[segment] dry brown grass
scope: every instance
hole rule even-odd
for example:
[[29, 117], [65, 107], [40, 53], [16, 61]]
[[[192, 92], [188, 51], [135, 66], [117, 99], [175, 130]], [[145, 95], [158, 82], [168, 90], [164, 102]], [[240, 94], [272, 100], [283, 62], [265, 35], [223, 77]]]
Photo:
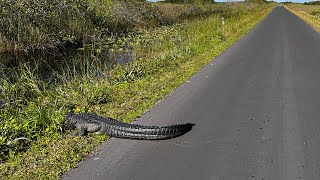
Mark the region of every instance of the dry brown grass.
[[9, 42], [4, 39], [5, 38], [0, 37], [0, 53], [3, 53], [9, 51], [15, 47], [13, 45], [8, 43]]
[[315, 11], [320, 11], [320, 5], [311, 5], [295, 4], [289, 4], [285, 6], [290, 7], [288, 8], [292, 9], [299, 12], [299, 13], [306, 14], [310, 14]]
[[312, 5], [294, 4], [289, 4], [285, 6], [286, 8], [299, 17], [304, 20], [311, 25], [316, 29], [319, 31], [320, 31], [320, 5]]

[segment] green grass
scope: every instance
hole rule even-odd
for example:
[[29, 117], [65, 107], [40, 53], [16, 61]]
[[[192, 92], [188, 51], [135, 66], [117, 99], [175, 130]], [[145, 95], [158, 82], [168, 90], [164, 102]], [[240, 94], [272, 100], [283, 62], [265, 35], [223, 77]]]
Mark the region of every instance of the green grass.
[[[89, 54], [75, 58], [74, 62], [54, 73], [54, 77], [58, 83], [51, 84], [41, 78], [40, 67], [23, 61], [13, 68], [4, 67], [1, 72], [4, 78], [0, 78], [1, 95], [8, 104], [5, 108], [0, 109], [1, 128], [0, 143], [2, 162], [0, 166], [0, 177], [7, 179], [56, 179], [63, 173], [76, 166], [79, 161], [85, 157], [107, 138], [106, 136], [75, 137], [69, 132], [62, 132], [61, 127], [64, 114], [69, 111], [93, 111], [104, 116], [109, 116], [126, 122], [130, 122], [145, 112], [157, 102], [205, 65], [213, 58], [256, 25], [275, 5], [236, 4], [238, 5], [228, 7], [230, 12], [224, 28], [221, 27], [221, 16], [216, 14], [208, 17], [169, 26], [137, 31], [117, 38], [111, 38], [105, 41], [103, 39], [90, 45]], [[119, 65], [111, 69], [97, 57], [103, 52], [105, 47], [120, 51], [124, 44], [130, 44], [134, 55], [135, 61], [122, 66]], [[14, 139], [22, 136], [32, 139], [32, 142], [26, 142], [14, 141]], [[96, 77], [96, 71], [104, 74], [103, 78]], [[85, 48], [80, 51], [87, 52]]]

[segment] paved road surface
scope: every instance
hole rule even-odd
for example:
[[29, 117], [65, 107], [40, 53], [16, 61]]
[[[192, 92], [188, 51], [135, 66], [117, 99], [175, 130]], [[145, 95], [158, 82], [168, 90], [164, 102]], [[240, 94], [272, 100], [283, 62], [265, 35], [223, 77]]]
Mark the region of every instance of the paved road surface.
[[118, 139], [112, 139], [101, 147], [96, 155], [81, 163], [79, 167], [64, 175], [64, 179], [117, 179], [121, 180], [132, 179], [138, 180], [145, 179], [149, 180], [190, 179], [246, 180], [250, 179], [291, 180], [299, 179], [316, 180], [320, 179], [320, 35], [312, 28], [282, 7], [277, 7], [268, 17], [253, 30], [223, 53], [170, 95], [137, 121], [142, 124], [148, 124], [152, 123], [160, 125], [191, 122], [196, 124], [191, 132], [179, 138], [163, 141], [138, 141]]

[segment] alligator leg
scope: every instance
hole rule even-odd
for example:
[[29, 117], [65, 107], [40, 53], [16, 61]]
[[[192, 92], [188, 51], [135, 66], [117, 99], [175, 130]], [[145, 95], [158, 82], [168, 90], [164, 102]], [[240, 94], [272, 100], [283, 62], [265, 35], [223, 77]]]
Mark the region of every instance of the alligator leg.
[[80, 127], [78, 131], [78, 135], [81, 136], [85, 136], [87, 133], [87, 129], [84, 127]]

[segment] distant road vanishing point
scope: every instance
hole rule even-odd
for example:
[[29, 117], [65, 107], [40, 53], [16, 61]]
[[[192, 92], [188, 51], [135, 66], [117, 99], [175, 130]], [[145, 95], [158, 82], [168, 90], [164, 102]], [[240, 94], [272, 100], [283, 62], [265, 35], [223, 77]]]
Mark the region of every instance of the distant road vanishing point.
[[65, 174], [63, 179], [109, 179], [159, 180], [184, 179], [241, 180], [256, 179], [273, 180], [320, 179], [320, 36], [318, 32], [283, 7], [278, 6], [264, 20], [244, 37], [238, 41], [191, 78], [189, 82], [182, 85], [171, 94], [138, 120], [138, 124], [148, 124], [151, 118], [153, 123], [168, 124], [173, 118], [177, 124], [191, 122], [195, 124], [193, 130], [179, 138], [163, 141], [137, 141], [118, 139], [113, 138], [102, 145], [98, 153], [80, 163], [79, 167]]

